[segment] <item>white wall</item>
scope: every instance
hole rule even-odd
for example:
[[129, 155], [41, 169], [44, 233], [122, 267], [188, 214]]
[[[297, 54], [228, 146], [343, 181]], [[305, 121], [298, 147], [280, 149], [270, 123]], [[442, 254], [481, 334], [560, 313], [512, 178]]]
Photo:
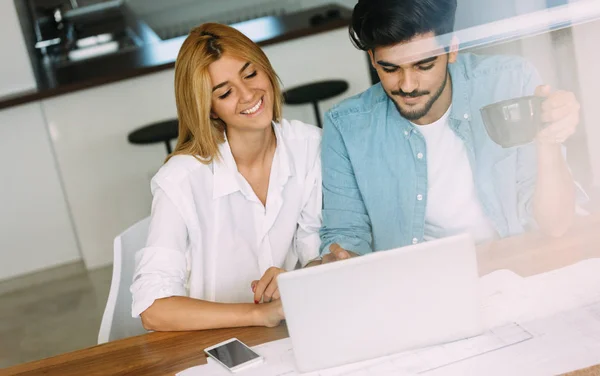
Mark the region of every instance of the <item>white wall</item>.
[[579, 75], [579, 82], [582, 98], [580, 98], [582, 106], [581, 112], [586, 125], [587, 139], [590, 156], [592, 171], [594, 179], [594, 185], [600, 187], [600, 126], [598, 125], [600, 122], [600, 71], [599, 67], [600, 57], [600, 51], [596, 36], [600, 35], [600, 21], [593, 22], [573, 27], [572, 32], [578, 71]]
[[0, 66], [0, 97], [7, 95], [29, 90], [36, 88], [35, 78], [32, 70], [14, 5], [13, 0], [0, 0], [0, 49], [3, 57]]
[[[365, 53], [355, 48], [351, 43], [346, 29], [342, 28], [337, 30], [266, 47], [264, 49], [274, 68], [282, 80], [283, 90], [299, 85], [316, 81], [328, 79], [345, 79], [349, 84], [349, 90], [341, 96], [318, 103], [322, 114], [343, 98], [362, 92], [371, 86], [368, 61]], [[300, 106], [284, 106], [284, 116], [289, 119], [296, 119], [315, 124], [314, 111], [311, 104]]]
[[164, 161], [166, 151], [163, 144], [141, 146], [128, 144], [127, 133], [152, 122], [176, 117], [173, 89], [173, 70], [166, 71], [44, 100], [43, 104], [61, 172], [81, 246], [83, 258], [88, 268], [94, 268], [110, 264], [113, 258], [112, 249], [114, 237], [139, 220], [149, 215], [151, 200], [149, 181]]
[[70, 221], [43, 115], [39, 103], [35, 102], [28, 104], [0, 111], [0, 276], [0, 280], [6, 279], [49, 267], [80, 260], [80, 256], [76, 242], [73, 228]]

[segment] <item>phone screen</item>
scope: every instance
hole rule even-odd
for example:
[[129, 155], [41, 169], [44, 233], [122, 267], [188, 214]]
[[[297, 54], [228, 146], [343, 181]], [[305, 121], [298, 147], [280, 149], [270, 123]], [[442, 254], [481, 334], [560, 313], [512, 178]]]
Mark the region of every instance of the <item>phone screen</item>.
[[259, 357], [260, 356], [239, 341], [236, 340], [207, 351], [214, 357], [229, 368], [237, 367], [242, 364]]

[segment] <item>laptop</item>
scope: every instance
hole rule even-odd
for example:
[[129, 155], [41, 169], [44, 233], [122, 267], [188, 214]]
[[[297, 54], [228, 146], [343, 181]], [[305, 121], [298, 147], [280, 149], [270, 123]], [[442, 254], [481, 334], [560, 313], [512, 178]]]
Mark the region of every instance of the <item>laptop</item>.
[[299, 371], [306, 372], [367, 360], [408, 350], [473, 337], [483, 332], [478, 289], [479, 279], [474, 242], [468, 234], [459, 235], [387, 251], [382, 251], [351, 259], [281, 274], [277, 278], [287, 325]]

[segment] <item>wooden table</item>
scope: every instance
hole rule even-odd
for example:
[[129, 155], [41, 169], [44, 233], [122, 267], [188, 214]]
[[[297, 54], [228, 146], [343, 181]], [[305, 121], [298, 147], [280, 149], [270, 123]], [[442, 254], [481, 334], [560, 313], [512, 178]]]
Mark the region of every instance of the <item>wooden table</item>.
[[[20, 365], [0, 371], [0, 375], [55, 375], [59, 376], [102, 375], [172, 375], [187, 368], [205, 363], [204, 348], [232, 337], [236, 337], [251, 346], [288, 337], [287, 328], [283, 325], [276, 328], [247, 328], [212, 330], [198, 332], [152, 333], [108, 343], [42, 360]], [[548, 238], [536, 233], [531, 233], [478, 246], [478, 259], [480, 274], [484, 275], [498, 269], [509, 269], [523, 276], [528, 276], [570, 265], [579, 261], [600, 256], [600, 214], [580, 220], [566, 236], [559, 238]], [[571, 373], [570, 375], [591, 375], [600, 376], [600, 365]]]

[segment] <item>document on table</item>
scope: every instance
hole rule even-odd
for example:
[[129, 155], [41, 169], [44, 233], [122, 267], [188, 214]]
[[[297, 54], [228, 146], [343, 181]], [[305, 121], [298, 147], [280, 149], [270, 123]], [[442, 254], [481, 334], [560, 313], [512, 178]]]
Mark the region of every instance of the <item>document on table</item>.
[[[407, 375], [420, 373], [493, 351], [532, 339], [532, 335], [518, 325], [511, 324], [496, 329], [490, 330], [479, 336], [463, 340], [402, 353], [344, 366], [308, 373], [301, 373], [296, 370], [293, 354], [292, 342], [289, 338], [264, 344], [253, 348], [258, 353], [265, 358], [265, 362], [239, 373], [240, 375], [255, 376], [293, 376], [297, 375], [316, 376], [333, 376], [371, 374]], [[228, 375], [230, 372], [210, 358], [207, 365], [191, 368], [178, 374], [178, 376], [193, 376], [197, 375], [210, 376]]]
[[[350, 365], [309, 373], [304, 375], [319, 376], [410, 375], [418, 374], [439, 375], [485, 374], [490, 375], [522, 374], [533, 375], [558, 374], [600, 363], [600, 259], [591, 259], [554, 271], [524, 278], [506, 270], [497, 271], [481, 278], [482, 310], [487, 329], [483, 335], [460, 341], [397, 354]], [[286, 376], [302, 375], [296, 371], [291, 340], [285, 339], [254, 347], [265, 359], [265, 363], [243, 371], [239, 375]], [[230, 375], [226, 369], [209, 358], [209, 364], [191, 368], [178, 374], [182, 376], [203, 375], [207, 376]]]

